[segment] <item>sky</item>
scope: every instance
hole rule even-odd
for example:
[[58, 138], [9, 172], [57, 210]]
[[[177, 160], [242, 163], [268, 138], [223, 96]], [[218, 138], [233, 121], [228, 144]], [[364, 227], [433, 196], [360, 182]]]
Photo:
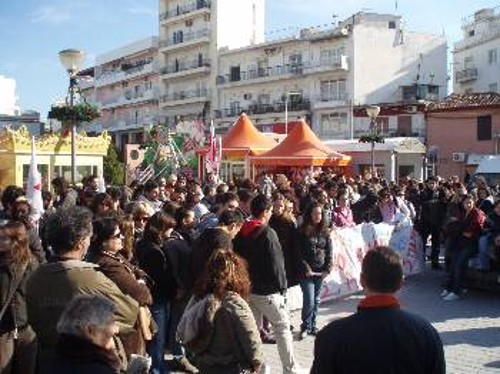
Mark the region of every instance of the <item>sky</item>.
[[[67, 91], [68, 79], [65, 71], [59, 61], [57, 53], [66, 48], [82, 49], [87, 55], [85, 66], [92, 66], [96, 56], [150, 35], [158, 35], [158, 0], [0, 0], [0, 74], [15, 79], [17, 83], [17, 93], [21, 110], [38, 110], [44, 118], [52, 102], [63, 99]], [[266, 0], [266, 30], [271, 38], [283, 32], [296, 30], [305, 27], [326, 25], [343, 20], [360, 11], [398, 14], [402, 16], [407, 30], [446, 35], [449, 49], [460, 38], [462, 19], [483, 8], [500, 6], [500, 0], [287, 0]]]

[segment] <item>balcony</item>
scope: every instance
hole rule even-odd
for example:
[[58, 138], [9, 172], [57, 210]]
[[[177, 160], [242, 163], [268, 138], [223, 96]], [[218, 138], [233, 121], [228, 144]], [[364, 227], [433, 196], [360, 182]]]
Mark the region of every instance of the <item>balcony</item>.
[[[243, 108], [226, 108], [219, 111], [216, 116], [217, 118], [234, 117], [240, 115], [241, 112], [244, 112], [249, 115], [262, 115], [272, 113], [285, 113], [285, 102], [277, 102], [273, 104], [253, 104]], [[310, 101], [307, 98], [299, 102], [288, 102], [288, 113], [307, 111], [311, 109]]]
[[161, 52], [166, 52], [175, 49], [191, 47], [192, 46], [203, 43], [209, 43], [211, 30], [207, 28], [200, 30], [184, 33], [175, 37], [168, 38], [160, 41], [159, 46]]
[[315, 73], [330, 72], [339, 70], [344, 71], [348, 71], [348, 65], [347, 56], [343, 55], [338, 58], [325, 59], [318, 61], [311, 61], [304, 63], [304, 67], [306, 72], [311, 74]]
[[399, 87], [397, 95], [397, 100], [403, 102], [410, 103], [414, 103], [420, 100], [433, 101], [439, 100], [439, 85], [423, 84], [413, 84]]
[[126, 81], [137, 78], [144, 75], [152, 74], [155, 72], [156, 64], [151, 61], [150, 63], [135, 66], [131, 64], [123, 64], [120, 69], [113, 72], [108, 72], [104, 73], [97, 77], [94, 82], [96, 87], [102, 87], [102, 86], [115, 84], [122, 81]]
[[198, 89], [200, 90], [180, 91], [169, 94], [163, 95], [160, 99], [160, 105], [165, 107], [166, 106], [172, 106], [183, 105], [207, 101], [209, 97], [209, 89]]
[[211, 1], [201, 0], [189, 2], [170, 9], [164, 12], [159, 15], [159, 20], [161, 24], [165, 23], [176, 22], [181, 21], [197, 13], [201, 13], [210, 12], [211, 5]]
[[110, 99], [103, 101], [101, 109], [105, 110], [128, 105], [137, 104], [141, 102], [151, 101], [158, 100], [159, 93], [157, 89], [135, 92], [132, 90], [126, 90], [123, 96], [114, 97]]
[[210, 72], [210, 60], [206, 59], [202, 61], [197, 60], [187, 63], [183, 62], [175, 64], [171, 64], [165, 67], [160, 70], [163, 79], [169, 79], [188, 76], [188, 75], [201, 74], [205, 74]]
[[455, 76], [456, 82], [461, 83], [477, 80], [478, 76], [478, 69], [476, 68], [468, 68], [456, 72]]
[[239, 86], [249, 84], [265, 82], [301, 76], [304, 72], [304, 66], [301, 64], [287, 64], [277, 66], [245, 71], [236, 71], [231, 74], [221, 75], [217, 76], [217, 84], [223, 86]]
[[337, 107], [348, 106], [348, 93], [341, 93], [339, 94], [319, 94], [314, 97], [315, 99], [312, 106], [314, 110], [325, 109], [329, 109]]

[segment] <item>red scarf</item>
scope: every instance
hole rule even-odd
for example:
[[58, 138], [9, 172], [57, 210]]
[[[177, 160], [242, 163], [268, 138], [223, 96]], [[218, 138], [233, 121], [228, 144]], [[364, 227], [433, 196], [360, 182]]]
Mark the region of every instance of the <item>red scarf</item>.
[[375, 295], [371, 296], [366, 296], [365, 299], [360, 302], [357, 309], [385, 308], [389, 307], [390, 308], [399, 308], [400, 304], [398, 300], [395, 296], [391, 295]]

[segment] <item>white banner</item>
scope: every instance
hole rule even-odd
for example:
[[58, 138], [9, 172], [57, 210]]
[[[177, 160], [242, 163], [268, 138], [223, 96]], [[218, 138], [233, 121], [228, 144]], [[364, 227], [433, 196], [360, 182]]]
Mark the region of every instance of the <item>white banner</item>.
[[[360, 277], [362, 260], [367, 251], [382, 245], [391, 247], [403, 257], [404, 275], [420, 273], [424, 267], [423, 245], [420, 235], [410, 226], [401, 227], [395, 230], [393, 225], [383, 223], [379, 224], [365, 223], [352, 228], [346, 228], [334, 230], [331, 235], [333, 247], [333, 269], [324, 282], [321, 297], [322, 301], [334, 299], [354, 293], [361, 290]], [[291, 309], [300, 309], [302, 305], [300, 288], [294, 287], [289, 290], [289, 298], [291, 305]]]

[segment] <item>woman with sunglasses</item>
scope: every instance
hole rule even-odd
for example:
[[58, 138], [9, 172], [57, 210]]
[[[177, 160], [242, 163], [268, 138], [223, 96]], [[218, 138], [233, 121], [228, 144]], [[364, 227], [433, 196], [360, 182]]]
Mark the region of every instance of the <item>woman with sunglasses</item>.
[[[123, 293], [129, 295], [137, 301], [140, 306], [147, 306], [152, 304], [152, 296], [147, 284], [148, 278], [145, 272], [130, 263], [120, 252], [123, 247], [123, 237], [117, 220], [113, 218], [102, 218], [93, 222], [93, 235], [88, 255], [88, 260], [98, 265], [101, 271], [110, 279], [114, 282]], [[120, 335], [126, 352], [128, 356], [133, 353], [144, 353], [144, 342], [140, 334], [134, 331], [124, 336]]]
[[134, 223], [134, 234], [136, 243], [143, 238], [144, 230], [148, 221], [150, 218], [149, 210], [147, 206], [143, 202], [139, 202], [133, 205], [132, 211], [132, 215]]

